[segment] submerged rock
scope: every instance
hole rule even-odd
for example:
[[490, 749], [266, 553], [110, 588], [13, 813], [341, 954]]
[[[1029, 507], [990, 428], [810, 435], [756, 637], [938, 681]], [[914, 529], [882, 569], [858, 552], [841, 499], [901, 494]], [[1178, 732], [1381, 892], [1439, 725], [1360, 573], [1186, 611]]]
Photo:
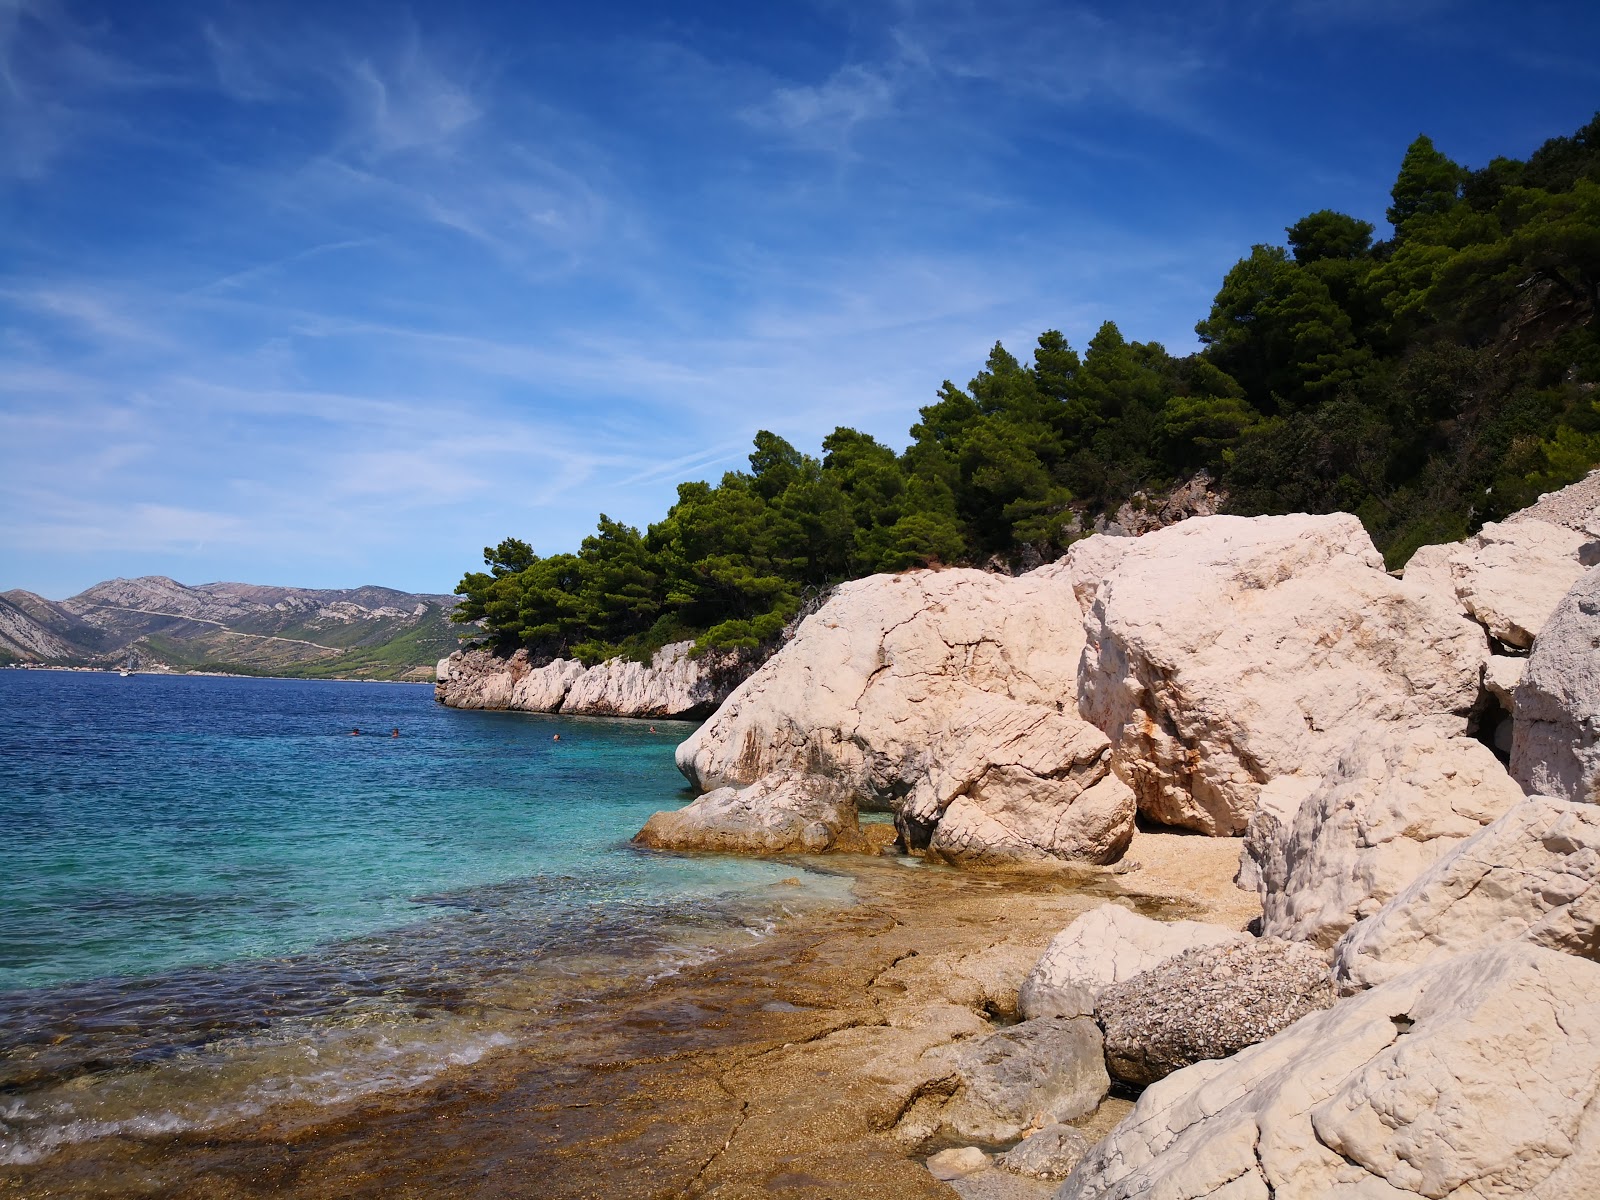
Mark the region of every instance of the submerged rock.
[[1249, 943], [1248, 935], [1217, 925], [1188, 921], [1162, 922], [1146, 918], [1117, 904], [1104, 904], [1078, 918], [1053, 939], [1024, 982], [1018, 1000], [1019, 1011], [1027, 1017], [1093, 1015], [1099, 995], [1106, 987], [1132, 978], [1186, 951], [1197, 947]]
[[1555, 796], [1574, 801], [1600, 802], [1600, 567], [1586, 573], [1559, 602], [1535, 645], [1515, 691], [1515, 725], [1510, 768], [1518, 783], [1530, 793]]
[[654, 813], [633, 840], [650, 848], [760, 854], [819, 853], [827, 851], [867, 852], [874, 848], [862, 832], [854, 799], [845, 787], [824, 777], [796, 772], [776, 772], [745, 788], [724, 787], [703, 795], [681, 810]]
[[1263, 786], [1283, 776], [1316, 775], [1354, 731], [1422, 715], [1452, 714], [1461, 724], [1478, 697], [1480, 666], [1488, 645], [1482, 630], [1450, 606], [1405, 588], [1388, 574], [1359, 521], [1346, 513], [1326, 516], [1199, 517], [1132, 541], [1099, 587], [1085, 622], [1087, 634], [1078, 698], [1081, 713], [1113, 739], [1115, 771], [1136, 790], [1139, 812], [1157, 821], [1214, 834], [1243, 834]]
[[1581, 957], [1600, 957], [1600, 806], [1531, 796], [1434, 863], [1370, 918], [1350, 930], [1335, 948], [1334, 967], [1340, 990], [1349, 993], [1381, 984], [1419, 965], [1502, 942], [1522, 941]]
[[1057, 1192], [1058, 1200], [1198, 1200], [1202, 1197], [1461, 1197], [1516, 1196], [1568, 1200], [1600, 1194], [1600, 965], [1524, 944], [1509, 944], [1428, 964], [1373, 990], [1345, 1000], [1226, 1060], [1201, 1062], [1147, 1088], [1132, 1114], [1086, 1156]]
[[1115, 1078], [1136, 1085], [1148, 1085], [1200, 1060], [1224, 1058], [1270, 1037], [1307, 1014], [1330, 1006], [1336, 998], [1325, 957], [1306, 944], [1266, 938], [1188, 950], [1128, 980], [1103, 989], [1096, 1007], [1096, 1017], [1104, 1033], [1108, 1069]]

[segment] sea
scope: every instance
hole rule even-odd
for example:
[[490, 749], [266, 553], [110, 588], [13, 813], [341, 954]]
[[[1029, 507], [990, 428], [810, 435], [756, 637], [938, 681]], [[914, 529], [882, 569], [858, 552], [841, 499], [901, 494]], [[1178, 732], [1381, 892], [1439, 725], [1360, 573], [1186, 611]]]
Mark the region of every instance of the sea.
[[651, 813], [691, 799], [672, 755], [693, 724], [448, 710], [434, 702], [432, 685], [0, 669], [0, 1164], [38, 1164], [71, 1144], [217, 1128], [266, 1116], [279, 1128], [382, 1094], [415, 1089], [538, 1035], [540, 1011], [575, 1006], [616, 988], [647, 989], [663, 978], [758, 938], [811, 907], [848, 904], [849, 880], [791, 862], [646, 852], [629, 841]]

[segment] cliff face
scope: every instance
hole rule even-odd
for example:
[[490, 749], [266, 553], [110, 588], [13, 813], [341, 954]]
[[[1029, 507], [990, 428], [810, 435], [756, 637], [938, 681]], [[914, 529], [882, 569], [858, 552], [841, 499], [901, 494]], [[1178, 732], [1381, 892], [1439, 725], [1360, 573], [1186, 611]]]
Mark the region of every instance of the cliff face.
[[691, 658], [692, 641], [671, 644], [656, 653], [649, 666], [617, 658], [588, 669], [574, 660], [560, 659], [536, 668], [522, 649], [507, 658], [484, 649], [457, 652], [437, 664], [436, 700], [451, 708], [659, 718], [694, 718], [712, 713], [757, 664], [738, 654], [709, 654]]

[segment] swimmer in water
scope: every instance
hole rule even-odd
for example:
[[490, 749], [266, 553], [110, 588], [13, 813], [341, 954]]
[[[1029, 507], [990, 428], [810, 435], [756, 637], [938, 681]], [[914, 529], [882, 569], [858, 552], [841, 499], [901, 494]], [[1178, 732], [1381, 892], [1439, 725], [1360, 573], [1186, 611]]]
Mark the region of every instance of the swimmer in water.
[[552, 741], [560, 741], [560, 735], [561, 734], [557, 733], [552, 736]]
[[656, 728], [653, 725], [649, 727], [649, 732], [653, 734], [657, 732]]
[[358, 727], [351, 729], [350, 736], [360, 736], [360, 731]]
[[397, 738], [400, 736], [400, 732], [397, 727], [392, 729], [391, 736], [393, 738]]

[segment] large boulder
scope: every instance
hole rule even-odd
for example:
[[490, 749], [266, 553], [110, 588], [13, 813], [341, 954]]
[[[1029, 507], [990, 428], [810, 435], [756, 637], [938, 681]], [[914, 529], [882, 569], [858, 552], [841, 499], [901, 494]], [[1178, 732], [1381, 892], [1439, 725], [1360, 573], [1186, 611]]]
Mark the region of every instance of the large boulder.
[[942, 740], [957, 712], [973, 692], [985, 692], [1056, 711], [1068, 711], [1076, 689], [1077, 660], [1084, 642], [1080, 616], [1063, 563], [1014, 578], [965, 569], [874, 576], [841, 584], [823, 607], [806, 619], [783, 648], [731, 694], [715, 714], [677, 749], [678, 766], [695, 786], [706, 789], [751, 783], [773, 770], [795, 768], [831, 774], [857, 790], [866, 805], [895, 809], [945, 750]]
[[1079, 682], [1079, 708], [1113, 740], [1116, 771], [1136, 792], [1140, 812], [1159, 822], [1223, 835], [1244, 833], [1262, 786], [1283, 775], [1317, 775], [1353, 730], [1421, 715], [1452, 714], [1464, 720], [1478, 697], [1480, 666], [1488, 644], [1482, 630], [1449, 606], [1390, 577], [1357, 518], [1344, 513], [1325, 516], [1201, 517], [1135, 539], [1099, 586], [1086, 620], [1087, 641]]
[[1531, 796], [1434, 863], [1370, 918], [1352, 928], [1334, 949], [1334, 969], [1340, 990], [1349, 993], [1381, 984], [1419, 965], [1513, 939], [1576, 955], [1600, 959], [1600, 817], [1600, 806]]
[[650, 848], [760, 854], [813, 853], [832, 851], [863, 852], [871, 848], [860, 830], [857, 810], [851, 792], [836, 781], [799, 772], [776, 772], [745, 788], [724, 787], [703, 795], [681, 810], [654, 813], [633, 840]]
[[1511, 757], [1512, 774], [1529, 793], [1556, 796], [1575, 801], [1600, 802], [1600, 567], [1587, 572], [1560, 601], [1540, 635], [1515, 690], [1515, 724]]
[[[1466, 541], [1444, 548], [1450, 593], [1463, 611], [1474, 618], [1498, 641], [1520, 650], [1531, 646], [1559, 601], [1584, 572], [1583, 558], [1593, 539], [1584, 533], [1538, 520], [1487, 524]], [[1408, 565], [1406, 580], [1418, 578]]]
[[1453, 846], [1478, 831], [1522, 800], [1522, 793], [1487, 747], [1467, 736], [1448, 736], [1432, 723], [1390, 725], [1355, 735], [1292, 818], [1278, 826], [1276, 838], [1246, 837], [1245, 854], [1253, 857], [1263, 907], [1262, 934], [1311, 943], [1327, 952], [1354, 923], [1371, 915]]
[[1336, 997], [1325, 957], [1306, 944], [1266, 938], [1242, 943], [1229, 943], [1190, 950], [1126, 981], [1104, 988], [1096, 1005], [1096, 1018], [1104, 1034], [1109, 1074], [1125, 1082], [1146, 1086], [1200, 1060], [1224, 1058], [1272, 1036], [1303, 1016], [1330, 1006]]
[[1241, 944], [1251, 940], [1247, 935], [1222, 926], [1190, 921], [1161, 922], [1139, 915], [1117, 904], [1104, 904], [1077, 918], [1051, 941], [1046, 951], [1022, 983], [1017, 1008], [1026, 1019], [1060, 1014], [1070, 1016], [1093, 1014], [1100, 993], [1110, 985], [1128, 980], [1192, 948], [1225, 944]]
[[966, 570], [876, 576], [843, 585], [776, 656], [732, 694], [713, 718], [679, 747], [678, 764], [698, 787], [743, 786], [776, 771], [817, 773], [845, 787], [863, 808], [893, 810], [907, 846], [961, 865], [1031, 868], [1114, 861], [1133, 835], [1132, 793], [1110, 776], [1109, 740], [1075, 713], [1076, 662], [1084, 639], [1068, 560], [1015, 579]]
[[929, 1052], [934, 1060], [949, 1062], [956, 1086], [939, 1119], [945, 1135], [994, 1143], [1013, 1141], [1027, 1131], [1084, 1117], [1095, 1112], [1109, 1089], [1100, 1030], [1091, 1018], [1050, 1017], [1026, 1021], [978, 1040], [961, 1042]]
[[1099, 730], [1078, 718], [1039, 704], [1025, 704], [994, 693], [972, 692], [956, 710], [936, 758], [900, 808], [901, 825], [907, 829], [925, 831], [930, 854], [960, 865], [1022, 867], [1066, 861], [1113, 862], [1126, 848], [1133, 832], [1134, 806], [1132, 792], [1109, 772], [1110, 742]]
[[1516, 1196], [1544, 1200], [1575, 1200], [1600, 1193], [1600, 965], [1524, 944], [1509, 944], [1432, 963], [1298, 1022], [1276, 1036], [1227, 1060], [1201, 1062], [1147, 1088], [1131, 1115], [1086, 1156], [1057, 1192], [1057, 1200], [1198, 1200], [1202, 1197], [1441, 1198]]
[[1091, 1148], [1093, 1143], [1082, 1131], [1070, 1125], [1055, 1123], [1044, 1127], [1031, 1134], [993, 1161], [996, 1168], [1015, 1174], [1043, 1180], [1063, 1180]]

